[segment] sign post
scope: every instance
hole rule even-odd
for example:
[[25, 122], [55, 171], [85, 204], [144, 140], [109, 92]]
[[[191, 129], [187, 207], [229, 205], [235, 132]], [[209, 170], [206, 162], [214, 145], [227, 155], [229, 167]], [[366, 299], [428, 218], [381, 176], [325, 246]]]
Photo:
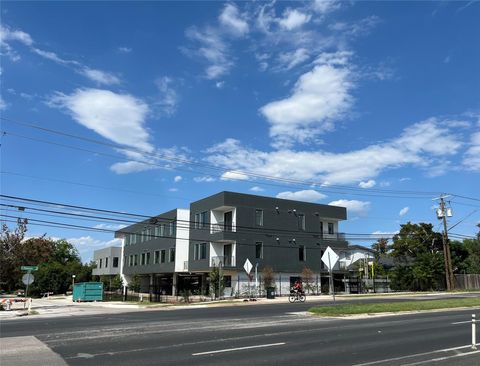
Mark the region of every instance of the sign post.
[[334, 303], [335, 301], [335, 295], [333, 279], [333, 268], [337, 262], [339, 258], [339, 256], [328, 246], [324, 254], [321, 259], [329, 269], [329, 281], [330, 293], [331, 291], [333, 298]]
[[249, 299], [251, 298], [251, 294], [250, 285], [251, 280], [250, 273], [253, 267], [252, 263], [250, 262], [248, 258], [247, 258], [245, 262], [243, 267], [247, 274], [248, 280], [248, 291]]
[[[28, 296], [28, 293], [29, 285], [33, 283], [34, 281], [34, 277], [31, 273], [32, 271], [36, 271], [38, 270], [38, 266], [36, 265], [32, 265], [34, 266], [21, 266], [21, 270], [23, 271], [27, 271], [27, 273], [23, 275], [22, 280], [22, 281], [26, 286], [25, 296], [25, 300]], [[25, 308], [25, 301], [24, 303], [24, 310]]]

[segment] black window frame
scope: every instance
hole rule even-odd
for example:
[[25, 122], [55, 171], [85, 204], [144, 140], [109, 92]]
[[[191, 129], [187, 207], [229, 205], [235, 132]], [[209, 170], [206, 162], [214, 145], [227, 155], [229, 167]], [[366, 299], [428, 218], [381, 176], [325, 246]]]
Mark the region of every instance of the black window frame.
[[330, 222], [328, 222], [328, 235], [334, 235], [335, 233], [335, 227], [334, 223]]
[[303, 231], [307, 230], [306, 229], [306, 215], [303, 213], [299, 213], [297, 217], [298, 223], [298, 230]]
[[[259, 241], [258, 240], [255, 244], [255, 258], [258, 259], [263, 259], [264, 257], [263, 242]], [[260, 252], [259, 250], [260, 247]]]
[[306, 246], [304, 245], [299, 245], [299, 253], [298, 251], [299, 256], [298, 257], [300, 262], [305, 262], [306, 260]]
[[255, 209], [255, 226], [262, 227], [264, 226], [264, 210], [262, 209]]
[[119, 257], [113, 257], [112, 264], [112, 268], [118, 268], [119, 264]]

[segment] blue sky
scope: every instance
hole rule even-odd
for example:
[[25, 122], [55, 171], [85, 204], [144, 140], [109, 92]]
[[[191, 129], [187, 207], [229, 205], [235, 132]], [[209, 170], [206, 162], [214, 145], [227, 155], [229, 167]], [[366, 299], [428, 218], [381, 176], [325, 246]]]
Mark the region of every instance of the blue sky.
[[[117, 2], [4, 2], [1, 11], [1, 113], [2, 117], [1, 194], [68, 204], [152, 215], [161, 213], [223, 190], [227, 190], [347, 206], [349, 219], [341, 225], [342, 232], [359, 234], [394, 233], [401, 223], [425, 221], [438, 225], [434, 212], [436, 191], [479, 199], [480, 175], [480, 22], [480, 2], [325, 2], [151, 2], [139, 3]], [[67, 238], [77, 245], [84, 260], [89, 260], [94, 249], [114, 243], [112, 234], [31, 225], [28, 234]], [[456, 196], [449, 197], [454, 213], [450, 224], [463, 220], [452, 232], [473, 235], [480, 220], [480, 201]], [[116, 229], [111, 223], [77, 221], [39, 215], [31, 211], [15, 212], [3, 206], [1, 214]], [[16, 123], [20, 122], [85, 138], [81, 140]], [[371, 245], [371, 240], [353, 240], [354, 244]]]

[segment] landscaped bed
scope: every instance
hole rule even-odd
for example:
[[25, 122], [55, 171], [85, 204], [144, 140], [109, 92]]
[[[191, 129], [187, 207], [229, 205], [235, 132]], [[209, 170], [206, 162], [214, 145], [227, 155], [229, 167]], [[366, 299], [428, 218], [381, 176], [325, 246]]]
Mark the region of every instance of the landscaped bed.
[[480, 307], [480, 297], [474, 298], [448, 299], [436, 300], [416, 301], [394, 302], [389, 302], [362, 304], [341, 304], [333, 306], [320, 306], [309, 309], [312, 314], [326, 316], [343, 316], [363, 314], [389, 313], [393, 312], [416, 311], [457, 308], [464, 307]]

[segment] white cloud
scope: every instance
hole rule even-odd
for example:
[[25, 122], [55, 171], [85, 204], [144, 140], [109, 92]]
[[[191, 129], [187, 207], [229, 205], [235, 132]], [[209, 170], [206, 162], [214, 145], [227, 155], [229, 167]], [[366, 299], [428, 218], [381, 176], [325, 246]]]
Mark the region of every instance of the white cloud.
[[149, 110], [148, 105], [141, 100], [128, 94], [118, 94], [108, 90], [94, 89], [78, 89], [69, 95], [58, 93], [50, 100], [50, 105], [57, 106], [65, 109], [71, 115], [74, 120], [104, 137], [116, 143], [127, 146], [147, 152], [152, 152], [154, 149], [149, 140], [149, 134], [145, 127], [145, 119]]
[[176, 111], [178, 103], [179, 98], [177, 92], [172, 86], [174, 80], [170, 77], [164, 76], [157, 79], [155, 83], [160, 93], [159, 99], [156, 103], [161, 109], [164, 113], [168, 115], [172, 115]]
[[270, 124], [270, 136], [275, 139], [274, 145], [281, 146], [291, 146], [295, 141], [303, 143], [313, 138], [320, 133], [333, 129], [333, 121], [341, 116], [349, 109], [353, 102], [353, 98], [350, 93], [354, 86], [352, 74], [349, 68], [342, 65], [338, 62], [344, 62], [345, 54], [335, 58], [325, 56], [317, 61], [322, 63], [317, 65], [310, 71], [302, 75], [296, 83], [290, 96], [284, 99], [272, 102], [262, 107], [260, 111], [267, 119]]
[[93, 227], [95, 228], [107, 230], [117, 231], [126, 226], [128, 225], [123, 224], [109, 224], [101, 223], [103, 224], [98, 224]]
[[222, 89], [224, 87], [225, 83], [225, 81], [218, 81], [220, 82], [216, 82], [215, 85], [218, 89]]
[[27, 46], [31, 46], [33, 44], [33, 40], [31, 36], [27, 33], [20, 30], [13, 30], [8, 27], [9, 26], [0, 25], [0, 42], [1, 44], [6, 43], [9, 41], [17, 41]]
[[364, 188], [366, 189], [374, 187], [376, 185], [376, 181], [374, 180], [369, 180], [365, 182], [363, 181], [360, 182], [359, 185], [360, 188]]
[[[242, 146], [238, 140], [228, 139], [208, 149], [207, 161], [228, 170], [242, 171], [248, 174], [255, 174], [300, 180], [346, 184], [373, 179], [385, 170], [407, 166], [416, 166], [425, 169], [435, 166], [439, 158], [447, 157], [456, 153], [462, 145], [462, 139], [448, 129], [448, 125], [436, 119], [429, 119], [406, 128], [400, 136], [389, 141], [373, 144], [357, 150], [333, 153], [326, 151], [296, 151], [289, 149], [283, 149], [269, 152], [257, 150]], [[439, 149], [435, 144], [440, 141], [449, 149]]]
[[195, 50], [185, 49], [182, 50], [188, 55], [200, 58], [208, 64], [205, 70], [205, 75], [207, 79], [217, 79], [229, 73], [234, 64], [232, 60], [230, 59], [228, 46], [217, 29], [210, 27], [200, 30], [196, 27], [190, 27], [186, 32], [187, 38], [200, 45]]
[[118, 174], [126, 174], [139, 172], [151, 170], [155, 169], [156, 167], [150, 164], [136, 161], [128, 161], [124, 162], [114, 163], [110, 168], [112, 171]]
[[387, 232], [389, 231], [375, 231], [371, 233], [374, 235], [379, 235], [392, 236], [399, 233], [399, 231]]
[[294, 192], [290, 191], [281, 192], [276, 195], [277, 198], [294, 200], [310, 202], [317, 202], [322, 199], [326, 198], [327, 196], [317, 191], [313, 190], [300, 190], [302, 191], [298, 191]]
[[178, 183], [179, 182], [183, 179], [182, 176], [181, 176], [178, 175], [174, 177], [174, 182]]
[[477, 132], [471, 135], [470, 146], [465, 153], [463, 160], [463, 164], [468, 170], [480, 172], [480, 132]]
[[403, 216], [407, 214], [409, 210], [409, 207], [406, 207], [402, 208], [399, 212], [399, 216]]
[[249, 26], [246, 20], [242, 18], [240, 14], [236, 5], [231, 3], [226, 4], [222, 12], [219, 17], [220, 24], [224, 26], [229, 32], [236, 36], [240, 37], [246, 35], [249, 31]]
[[227, 171], [221, 175], [221, 180], [247, 180], [249, 179], [248, 175], [241, 173], [233, 171]]
[[251, 187], [250, 190], [250, 191], [257, 192], [263, 192], [264, 190], [264, 189], [258, 186], [253, 186], [255, 187]]
[[132, 52], [132, 48], [123, 46], [119, 47], [118, 46], [117, 50], [122, 53], [128, 53]]
[[283, 17], [278, 22], [281, 27], [287, 30], [292, 30], [300, 27], [309, 22], [311, 18], [311, 15], [303, 13], [295, 9], [287, 8], [284, 12]]
[[74, 65], [78, 66], [81, 65], [77, 62], [73, 60], [66, 60], [58, 56], [55, 52], [47, 51], [43, 50], [33, 47], [32, 46], [31, 51], [44, 58], [59, 64], [64, 65]]
[[90, 236], [85, 236], [81, 237], [77, 237], [65, 239], [70, 243], [74, 245], [78, 250], [81, 256], [82, 261], [86, 262], [90, 261], [93, 257], [93, 251], [99, 249], [107, 247], [114, 246], [121, 247], [121, 239], [114, 239], [106, 241], [104, 240], [96, 239]]
[[87, 68], [89, 67], [85, 67], [77, 71], [79, 72], [79, 73], [98, 84], [109, 85], [113, 85], [120, 84], [121, 82], [119, 78], [111, 73], [95, 69]]
[[315, 0], [312, 5], [313, 10], [318, 13], [321, 14], [326, 14], [338, 9], [341, 7], [341, 2], [332, 0], [333, 1], [325, 0]]
[[193, 180], [198, 183], [203, 182], [214, 182], [215, 180], [216, 179], [210, 176], [202, 176], [200, 177], [194, 177]]
[[347, 213], [349, 212], [354, 213], [360, 216], [365, 216], [368, 212], [370, 208], [371, 203], [367, 201], [351, 200], [340, 199], [340, 200], [333, 201], [329, 203], [329, 205], [345, 207], [347, 208]]
[[279, 56], [279, 64], [282, 69], [289, 70], [300, 64], [304, 62], [310, 58], [309, 51], [305, 48], [300, 48], [294, 51], [282, 53]]
[[0, 96], [0, 111], [6, 110], [8, 108], [8, 104], [5, 101], [1, 95]]
[[171, 192], [177, 192], [178, 190], [178, 188], [169, 188], [168, 191]]

